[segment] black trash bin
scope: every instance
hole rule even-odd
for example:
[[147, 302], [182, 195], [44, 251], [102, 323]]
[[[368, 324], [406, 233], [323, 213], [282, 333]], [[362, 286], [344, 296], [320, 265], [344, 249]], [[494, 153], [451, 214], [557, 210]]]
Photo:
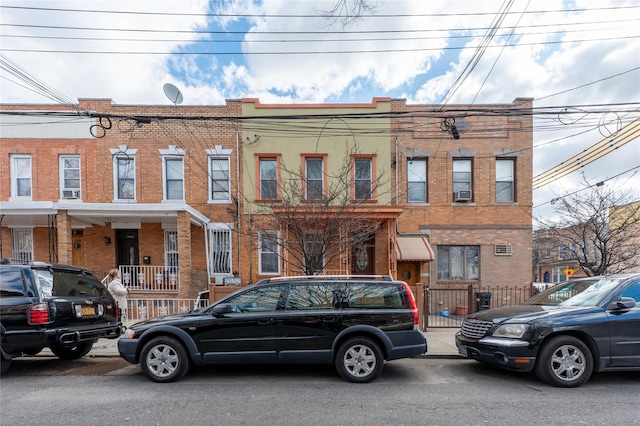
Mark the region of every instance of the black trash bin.
[[476, 311], [478, 311], [490, 309], [491, 305], [491, 299], [492, 293], [490, 292], [477, 292], [476, 295]]

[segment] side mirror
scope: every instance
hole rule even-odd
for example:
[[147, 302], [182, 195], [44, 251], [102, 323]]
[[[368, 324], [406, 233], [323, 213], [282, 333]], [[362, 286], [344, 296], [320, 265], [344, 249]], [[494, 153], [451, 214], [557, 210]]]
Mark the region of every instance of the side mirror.
[[624, 310], [633, 308], [636, 306], [636, 302], [634, 298], [628, 297], [623, 297], [619, 299], [621, 300], [614, 301], [608, 306], [608, 310]]
[[222, 304], [215, 305], [212, 310], [212, 312], [214, 316], [218, 316], [232, 312], [232, 307], [230, 304], [226, 303], [222, 303]]

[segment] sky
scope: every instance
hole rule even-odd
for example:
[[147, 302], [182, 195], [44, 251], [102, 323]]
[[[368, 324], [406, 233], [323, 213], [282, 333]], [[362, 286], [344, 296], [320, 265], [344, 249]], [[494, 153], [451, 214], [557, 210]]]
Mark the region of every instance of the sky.
[[[516, 98], [534, 98], [534, 108], [554, 108], [555, 114], [534, 116], [534, 177], [569, 160], [577, 165], [577, 155], [596, 151], [574, 171], [551, 176], [534, 191], [534, 219], [553, 216], [553, 199], [599, 182], [628, 192], [640, 200], [640, 137], [632, 132], [640, 113], [640, 0], [538, 0], [366, 0], [373, 8], [358, 19], [346, 20], [342, 8], [335, 19], [325, 16], [341, 0], [125, 0], [0, 0], [0, 104], [75, 102], [79, 99], [107, 98], [120, 105], [171, 105], [162, 88], [169, 82], [181, 90], [185, 105], [224, 105], [225, 99], [258, 98], [264, 103], [369, 103], [375, 97], [402, 98], [412, 105], [509, 104]], [[32, 86], [35, 81], [57, 97], [48, 97]], [[615, 139], [615, 149], [597, 149]], [[626, 138], [615, 138], [617, 131], [630, 131]], [[355, 0], [346, 0], [346, 7], [351, 7]]]

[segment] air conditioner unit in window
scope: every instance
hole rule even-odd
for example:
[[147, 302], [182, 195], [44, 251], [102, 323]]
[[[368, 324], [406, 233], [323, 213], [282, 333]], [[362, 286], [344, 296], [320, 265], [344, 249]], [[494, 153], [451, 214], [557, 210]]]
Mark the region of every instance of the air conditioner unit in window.
[[455, 202], [462, 201], [471, 201], [472, 197], [472, 191], [465, 190], [461, 190], [454, 193], [454, 200]]
[[80, 198], [80, 190], [63, 190], [63, 198], [68, 199], [76, 199]]

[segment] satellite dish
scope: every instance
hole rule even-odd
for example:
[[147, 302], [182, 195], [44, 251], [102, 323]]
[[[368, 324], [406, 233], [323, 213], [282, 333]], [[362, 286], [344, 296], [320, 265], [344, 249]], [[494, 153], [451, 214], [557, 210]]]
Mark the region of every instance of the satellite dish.
[[174, 85], [170, 83], [165, 83], [163, 89], [165, 94], [171, 102], [177, 105], [177, 104], [181, 104], [183, 101], [183, 96], [180, 90]]

